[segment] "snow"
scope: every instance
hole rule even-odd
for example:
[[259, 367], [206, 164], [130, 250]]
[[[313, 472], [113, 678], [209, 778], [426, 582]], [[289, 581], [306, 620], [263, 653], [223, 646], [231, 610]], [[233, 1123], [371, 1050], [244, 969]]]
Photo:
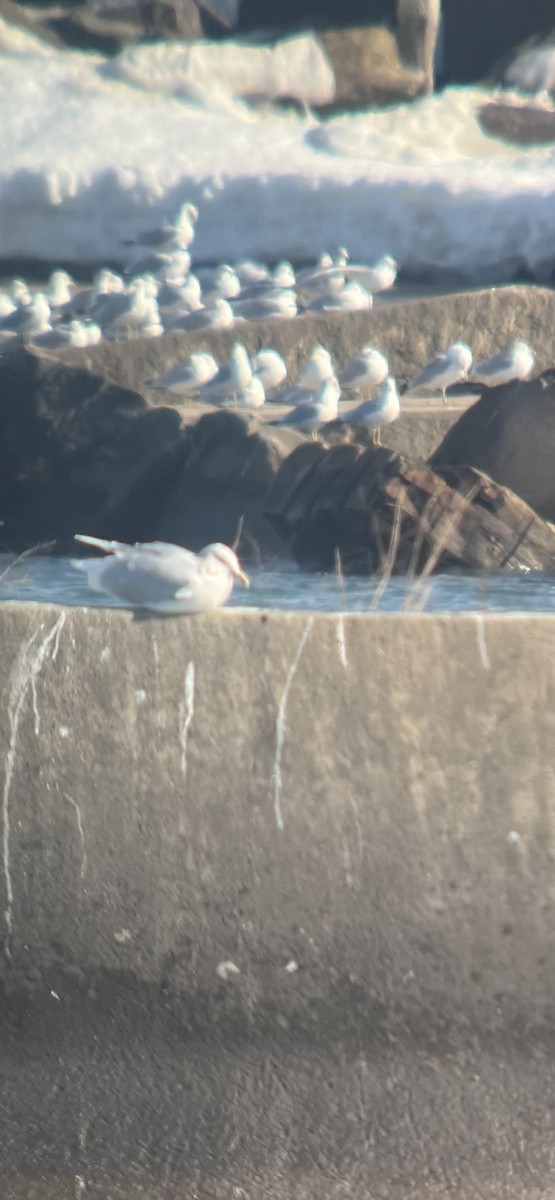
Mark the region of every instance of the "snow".
[[53, 48], [0, 21], [0, 257], [95, 263], [121, 261], [121, 241], [174, 215], [180, 204], [190, 199], [200, 210], [193, 257], [221, 263], [251, 256], [268, 261], [314, 259], [323, 250], [345, 245], [355, 260], [368, 262], [390, 252], [403, 269], [417, 275], [454, 273], [473, 282], [502, 282], [524, 268], [540, 279], [549, 277], [555, 256], [555, 146], [519, 148], [483, 133], [477, 114], [492, 94], [479, 89], [450, 89], [414, 103], [322, 120], [269, 105], [256, 110], [236, 98], [239, 90], [299, 95], [310, 103], [326, 84], [325, 60], [314, 38], [305, 35], [252, 57], [240, 43], [215, 44], [140, 46], [111, 61], [100, 55]]

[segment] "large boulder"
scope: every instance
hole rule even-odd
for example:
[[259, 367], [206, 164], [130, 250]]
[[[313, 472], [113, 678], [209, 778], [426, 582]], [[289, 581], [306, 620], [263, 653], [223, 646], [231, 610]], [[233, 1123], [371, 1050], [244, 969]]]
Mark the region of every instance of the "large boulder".
[[522, 499], [473, 468], [454, 467], [432, 470], [429, 466], [381, 448], [364, 448], [350, 444], [329, 447], [313, 444], [297, 449], [283, 465], [267, 500], [267, 516], [289, 541], [294, 558], [305, 568], [330, 571], [338, 566], [346, 573], [379, 574], [386, 584], [391, 575], [427, 576], [436, 570], [454, 566], [474, 570], [555, 570], [555, 529], [539, 518]]
[[459, 465], [474, 467], [485, 472], [497, 482], [517, 493], [544, 519], [555, 523], [555, 370], [551, 370], [530, 381], [483, 390], [480, 400], [465, 412], [447, 434], [430, 460], [434, 469]]
[[172, 541], [198, 549], [210, 541], [232, 542], [242, 526], [241, 552], [248, 558], [283, 554], [286, 546], [263, 516], [265, 499], [283, 460], [304, 436], [225, 411], [208, 414], [187, 428], [177, 407], [151, 406], [143, 396], [83, 367], [69, 367], [39, 353], [22, 350], [0, 362], [0, 514], [3, 546], [17, 552], [51, 541], [62, 551], [70, 549], [76, 531], [129, 541], [157, 539]]
[[167, 407], [152, 409], [139, 394], [110, 383], [83, 367], [67, 367], [35, 352], [22, 350], [0, 361], [0, 513], [3, 545], [17, 551], [52, 539], [65, 549], [77, 531], [133, 540], [167, 488], [172, 474], [183, 458], [185, 437], [179, 412]]
[[286, 543], [265, 516], [265, 503], [279, 469], [292, 450], [305, 440], [302, 434], [285, 428], [276, 430], [270, 425], [262, 425], [253, 417], [243, 417], [228, 410], [205, 414], [189, 428], [184, 460], [179, 474], [168, 491], [165, 505], [144, 528], [143, 537], [159, 539], [186, 545], [196, 550], [213, 541], [233, 544], [238, 536], [241, 557], [249, 561], [288, 556]]

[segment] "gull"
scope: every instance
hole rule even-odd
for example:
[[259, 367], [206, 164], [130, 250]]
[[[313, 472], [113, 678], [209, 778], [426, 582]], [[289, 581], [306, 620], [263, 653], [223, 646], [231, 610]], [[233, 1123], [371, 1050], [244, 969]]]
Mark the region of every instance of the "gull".
[[334, 376], [334, 370], [331, 355], [324, 346], [317, 345], [311, 355], [300, 374], [297, 384], [293, 385], [278, 395], [277, 402], [281, 404], [304, 405], [314, 402], [315, 394], [327, 379]]
[[251, 381], [252, 375], [252, 368], [246, 348], [242, 343], [236, 342], [232, 349], [229, 362], [221, 366], [216, 375], [202, 387], [202, 399], [210, 403], [216, 403], [222, 399], [236, 399], [237, 395], [243, 391]]
[[472, 352], [466, 343], [458, 342], [450, 345], [427, 364], [421, 372], [408, 382], [405, 391], [408, 392], [424, 386], [433, 391], [441, 391], [444, 403], [446, 402], [446, 388], [466, 379], [472, 363]]
[[312, 353], [300, 374], [297, 384], [301, 387], [315, 390], [319, 388], [322, 382], [334, 374], [334, 370], [331, 356], [328, 350], [318, 343]]
[[336, 290], [331, 290], [312, 299], [305, 305], [308, 311], [324, 312], [333, 311], [358, 311], [367, 310], [372, 307], [372, 296], [361, 283], [352, 280], [347, 282]]
[[374, 444], [380, 445], [380, 430], [382, 426], [393, 423], [400, 416], [400, 400], [395, 379], [389, 375], [383, 382], [378, 397], [374, 400], [368, 400], [364, 401], [348, 413], [343, 413], [339, 419], [344, 423], [372, 430]]
[[273, 271], [269, 271], [266, 278], [251, 283], [247, 285], [243, 285], [239, 297], [240, 301], [262, 297], [272, 299], [279, 296], [286, 291], [290, 291], [296, 287], [296, 281], [294, 269], [288, 260], [284, 260], [275, 267]]
[[389, 367], [387, 358], [377, 350], [369, 345], [364, 345], [358, 352], [355, 357], [347, 362], [338, 375], [338, 381], [342, 388], [349, 390], [359, 390], [363, 388], [370, 388], [381, 385], [387, 377], [389, 372]]
[[297, 273], [297, 283], [301, 291], [305, 288], [312, 290], [318, 290], [322, 277], [325, 277], [329, 271], [335, 268], [341, 268], [346, 265], [349, 259], [348, 251], [345, 248], [339, 247], [334, 258], [329, 252], [322, 252], [314, 265], [304, 268]]
[[58, 323], [54, 328], [31, 337], [33, 345], [53, 349], [68, 346], [83, 348], [99, 343], [102, 339], [102, 332], [99, 326], [91, 322], [81, 320], [74, 318], [66, 324]]
[[291, 288], [268, 296], [263, 295], [244, 300], [240, 299], [232, 302], [232, 308], [235, 319], [257, 321], [292, 319], [297, 316], [297, 302], [295, 293]]
[[176, 319], [170, 324], [170, 329], [189, 330], [216, 329], [230, 328], [234, 323], [234, 314], [229, 302], [222, 298], [217, 298], [215, 301], [185, 316]]
[[235, 579], [239, 579], [245, 586], [249, 587], [249, 579], [242, 569], [236, 554], [229, 546], [219, 543], [210, 544], [197, 554], [180, 546], [162, 542], [138, 543], [131, 545], [76, 533], [74, 540], [101, 550], [111, 557], [105, 559], [73, 560], [72, 565], [86, 574], [89, 586], [94, 590], [107, 593], [123, 601], [132, 608], [147, 609], [162, 613], [195, 613], [215, 609], [225, 604], [230, 597]]
[[195, 224], [198, 217], [198, 209], [190, 203], [185, 203], [179, 210], [174, 222], [165, 222], [161, 226], [141, 232], [134, 238], [123, 241], [122, 245], [144, 247], [160, 250], [187, 249], [193, 240], [195, 232]]
[[62, 270], [55, 270], [51, 275], [45, 293], [50, 304], [50, 308], [54, 310], [67, 309], [71, 306], [72, 299], [76, 289], [74, 282], [70, 275], [66, 272]]
[[0, 292], [0, 318], [8, 315], [21, 307], [25, 307], [30, 303], [32, 296], [30, 289], [24, 281], [19, 279], [14, 279], [7, 290]]
[[150, 386], [159, 389], [167, 389], [177, 394], [185, 394], [200, 390], [203, 384], [212, 379], [218, 373], [218, 365], [212, 354], [201, 352], [203, 353], [194, 353], [182, 363], [177, 364], [155, 380], [151, 381]]
[[28, 304], [15, 309], [15, 311], [0, 319], [0, 336], [5, 337], [12, 337], [19, 336], [25, 339], [50, 331], [51, 327], [50, 318], [50, 307], [46, 295], [40, 291], [32, 296]]
[[261, 381], [254, 374], [244, 387], [236, 392], [231, 403], [224, 401], [224, 406], [229, 407], [252, 410], [257, 409], [263, 406], [265, 402], [265, 392]]
[[80, 315], [84, 313], [90, 313], [95, 307], [100, 298], [113, 293], [123, 293], [126, 289], [126, 283], [120, 275], [104, 267], [96, 273], [91, 286], [82, 288], [73, 296], [69, 307], [73, 315]]
[[281, 355], [276, 350], [263, 348], [256, 353], [251, 360], [252, 373], [262, 384], [266, 395], [278, 388], [287, 376], [287, 366]]
[[270, 268], [265, 264], [254, 260], [244, 259], [236, 263], [234, 269], [240, 280], [243, 287], [249, 286], [256, 283], [267, 282], [271, 280], [271, 275]]
[[228, 300], [238, 297], [241, 291], [241, 282], [238, 275], [232, 267], [227, 264], [223, 264], [213, 273], [209, 283], [206, 284], [203, 290], [203, 298], [209, 300], [218, 297], [222, 297]]
[[331, 376], [323, 382], [311, 401], [304, 404], [299, 404], [283, 417], [271, 424], [280, 425], [296, 428], [303, 432], [315, 434], [322, 424], [338, 419], [338, 404], [340, 397], [340, 389], [335, 377]]
[[152, 281], [139, 276], [129, 287], [126, 294], [115, 293], [107, 297], [100, 310], [93, 309], [91, 315], [101, 326], [107, 337], [113, 339], [119, 336], [127, 337], [132, 333], [142, 336], [155, 336], [163, 332], [156, 300], [152, 290]]
[[529, 345], [523, 341], [516, 340], [504, 351], [494, 356], [479, 362], [473, 366], [469, 373], [469, 379], [476, 381], [491, 387], [498, 386], [514, 381], [527, 379], [535, 368], [535, 357]]
[[191, 255], [187, 250], [177, 249], [170, 253], [172, 254], [162, 256], [162, 260], [155, 269], [154, 273], [158, 279], [169, 284], [182, 284], [190, 273], [191, 261]]
[[200, 284], [195, 275], [189, 274], [181, 284], [173, 284], [166, 282], [159, 282], [157, 290], [157, 302], [166, 327], [170, 327], [172, 319], [185, 315], [198, 310], [204, 306], [202, 302]]
[[[392, 287], [396, 279], [398, 270], [396, 261], [389, 255], [385, 255], [372, 265], [345, 263], [319, 271], [319, 285], [321, 286], [327, 281], [331, 282], [346, 280], [358, 283], [371, 293], [376, 294]], [[305, 283], [305, 287], [311, 283], [310, 278]]]

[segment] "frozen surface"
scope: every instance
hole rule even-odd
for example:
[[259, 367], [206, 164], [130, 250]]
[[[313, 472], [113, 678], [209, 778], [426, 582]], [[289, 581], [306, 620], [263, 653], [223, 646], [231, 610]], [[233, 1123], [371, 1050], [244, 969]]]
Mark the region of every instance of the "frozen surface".
[[502, 282], [526, 270], [542, 280], [552, 275], [555, 240], [555, 146], [516, 148], [481, 132], [476, 113], [490, 95], [475, 89], [452, 89], [412, 104], [324, 120], [272, 108], [254, 109], [235, 98], [241, 71], [250, 91], [291, 92], [297, 74], [298, 94], [308, 98], [325, 83], [315, 43], [305, 37], [247, 63], [245, 48], [231, 44], [224, 72], [221, 47], [143, 46], [110, 61], [101, 56], [51, 48], [0, 22], [0, 257], [31, 257], [95, 263], [121, 259], [120, 240], [173, 215], [183, 201], [192, 200], [200, 209], [194, 257], [220, 262], [253, 255], [271, 261], [312, 259], [323, 249], [345, 244], [354, 258], [368, 262], [387, 251], [414, 274], [456, 273], [471, 282]]

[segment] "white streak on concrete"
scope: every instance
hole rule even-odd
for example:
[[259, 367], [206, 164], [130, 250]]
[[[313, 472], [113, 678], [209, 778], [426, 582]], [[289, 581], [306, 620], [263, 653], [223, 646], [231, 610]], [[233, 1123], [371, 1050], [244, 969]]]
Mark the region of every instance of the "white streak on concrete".
[[74, 799], [64, 792], [64, 797], [71, 806], [75, 809], [77, 825], [80, 839], [82, 856], [81, 859], [80, 876], [82, 880], [86, 874], [87, 866], [87, 858], [85, 838], [80, 807]]
[[6, 957], [11, 957], [10, 941], [13, 928], [13, 901], [14, 897], [11, 873], [10, 844], [10, 816], [9, 801], [15, 763], [20, 723], [29, 687], [32, 695], [35, 735], [40, 735], [40, 719], [35, 682], [48, 656], [53, 661], [58, 654], [60, 637], [67, 614], [63, 611], [39, 646], [35, 646], [36, 639], [44, 626], [40, 626], [22, 647], [12, 671], [8, 707], [9, 740], [5, 761], [4, 783], [2, 793], [2, 868], [5, 885], [5, 903], [4, 918], [7, 936], [5, 950]]
[[56, 660], [58, 654], [60, 638], [66, 617], [65, 611], [63, 611], [40, 646], [30, 672], [30, 682], [35, 723], [35, 733], [38, 738], [40, 731], [40, 716], [38, 705], [36, 686], [37, 679], [44, 662], [48, 656], [52, 662]]
[[344, 668], [348, 669], [348, 662], [346, 648], [344, 620], [343, 615], [339, 615], [337, 621], [337, 637], [339, 656], [340, 661]]
[[311, 634], [314, 621], [314, 617], [310, 617], [305, 626], [295, 657], [288, 673], [285, 685], [279, 705], [276, 721], [276, 745], [272, 778], [273, 803], [276, 823], [279, 830], [283, 830], [284, 824], [281, 805], [282, 785], [282, 779], [281, 762], [287, 726], [286, 718], [289, 693], [306, 643]]
[[[187, 776], [187, 753], [189, 732], [194, 714], [195, 686], [195, 668], [194, 663], [191, 659], [187, 666], [185, 677], [184, 692], [183, 698], [179, 705], [179, 732], [181, 748], [181, 767], [184, 783]], [[180, 806], [180, 814], [179, 831], [184, 833], [183, 816], [183, 806]]]
[[476, 616], [477, 640], [479, 652], [482, 664], [485, 670], [491, 670], [491, 665], [485, 635], [485, 628], [483, 616], [479, 612]]

